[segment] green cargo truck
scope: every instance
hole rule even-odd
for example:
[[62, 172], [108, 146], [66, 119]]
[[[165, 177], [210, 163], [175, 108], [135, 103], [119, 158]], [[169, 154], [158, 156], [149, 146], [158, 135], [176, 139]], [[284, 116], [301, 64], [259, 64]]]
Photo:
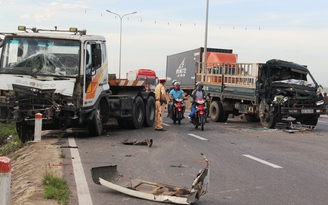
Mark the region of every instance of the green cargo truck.
[[263, 126], [269, 128], [274, 128], [277, 122], [290, 122], [305, 125], [316, 126], [320, 115], [326, 112], [323, 102], [321, 94], [317, 92], [319, 86], [311, 74], [307, 67], [291, 62], [273, 59], [263, 63], [224, 63], [206, 62], [196, 62], [196, 81], [201, 81], [204, 85], [204, 89], [211, 94], [211, 101], [209, 109], [210, 117], [213, 121], [220, 122], [226, 122], [229, 114], [238, 115], [244, 114], [247, 121], [251, 122], [260, 121]]

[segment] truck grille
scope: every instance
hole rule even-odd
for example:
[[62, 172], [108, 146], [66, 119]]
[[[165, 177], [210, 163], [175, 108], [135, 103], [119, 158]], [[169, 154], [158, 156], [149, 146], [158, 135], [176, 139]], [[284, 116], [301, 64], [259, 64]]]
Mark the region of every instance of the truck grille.
[[14, 106], [19, 106], [20, 110], [39, 109], [43, 109], [49, 107], [53, 104], [51, 100], [54, 93], [55, 89], [41, 90], [41, 89], [24, 86], [18, 85], [13, 85], [13, 89], [15, 93], [14, 102]]

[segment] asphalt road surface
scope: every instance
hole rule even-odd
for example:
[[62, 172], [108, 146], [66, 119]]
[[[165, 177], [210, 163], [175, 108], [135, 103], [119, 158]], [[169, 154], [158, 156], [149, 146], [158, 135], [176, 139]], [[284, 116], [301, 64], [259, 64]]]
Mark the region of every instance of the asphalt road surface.
[[[63, 146], [62, 150], [67, 156], [65, 160], [68, 165], [64, 167], [64, 177], [69, 181], [72, 193], [71, 195], [70, 204], [91, 204], [95, 205], [124, 204], [146, 205], [159, 203], [131, 197], [93, 183], [90, 170], [93, 167], [115, 164], [118, 166], [118, 171], [133, 178], [185, 187], [191, 187], [192, 182], [199, 170], [205, 166], [201, 153], [205, 155], [211, 163], [210, 180], [210, 186], [208, 192], [195, 204], [202, 205], [211, 205], [215, 204], [230, 205], [296, 205], [321, 205], [328, 204], [328, 116], [319, 117], [319, 123], [314, 131], [284, 130], [283, 126], [278, 129], [263, 129], [259, 123], [249, 123], [240, 119], [228, 119], [227, 123], [206, 123], [204, 132], [195, 128], [185, 118], [180, 125], [175, 124], [168, 118], [164, 117], [164, 126], [167, 131], [159, 132], [151, 128], [136, 130], [120, 129], [115, 126], [110, 127], [108, 134], [100, 137], [89, 137], [85, 135], [70, 135], [60, 140]], [[153, 139], [152, 147], [136, 145], [125, 145], [120, 142], [129, 139], [143, 140], [146, 138]], [[81, 166], [77, 165], [75, 161], [81, 161]], [[73, 148], [67, 148], [69, 144]]]

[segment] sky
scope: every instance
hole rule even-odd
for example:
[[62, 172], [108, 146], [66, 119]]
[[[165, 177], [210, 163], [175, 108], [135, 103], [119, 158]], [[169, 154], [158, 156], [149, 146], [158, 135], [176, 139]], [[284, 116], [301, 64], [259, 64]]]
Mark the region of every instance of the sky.
[[[122, 20], [121, 73], [122, 78], [128, 71], [143, 68], [150, 68], [156, 71], [159, 77], [165, 77], [166, 61], [167, 56], [205, 46], [205, 29], [207, 0], [80, 0], [45, 0], [41, 1], [33, 0], [0, 0], [0, 32], [16, 32], [18, 25], [48, 29], [52, 29], [55, 25], [60, 29], [67, 29], [71, 27], [86, 29], [88, 34], [102, 35], [106, 37], [109, 63], [109, 73], [119, 73], [120, 33], [120, 17], [106, 11], [107, 9], [121, 16], [125, 15]], [[328, 87], [328, 62], [326, 61], [328, 52], [328, 0], [314, 0], [310, 1], [300, 0], [277, 0], [273, 1], [263, 0], [209, 0], [208, 8], [208, 24], [207, 47], [216, 48], [233, 49], [233, 53], [238, 54], [238, 63], [263, 63], [271, 59], [280, 59], [290, 61], [307, 66], [317, 82], [325, 87]], [[136, 14], [128, 14], [136, 11]]]

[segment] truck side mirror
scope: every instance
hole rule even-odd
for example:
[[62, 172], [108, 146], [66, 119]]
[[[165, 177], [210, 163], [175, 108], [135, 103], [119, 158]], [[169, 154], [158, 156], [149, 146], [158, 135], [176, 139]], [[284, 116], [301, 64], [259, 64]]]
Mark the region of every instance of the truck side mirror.
[[101, 49], [97, 48], [96, 47], [93, 51], [92, 60], [92, 66], [93, 68], [97, 68], [101, 67], [102, 60], [101, 57]]

